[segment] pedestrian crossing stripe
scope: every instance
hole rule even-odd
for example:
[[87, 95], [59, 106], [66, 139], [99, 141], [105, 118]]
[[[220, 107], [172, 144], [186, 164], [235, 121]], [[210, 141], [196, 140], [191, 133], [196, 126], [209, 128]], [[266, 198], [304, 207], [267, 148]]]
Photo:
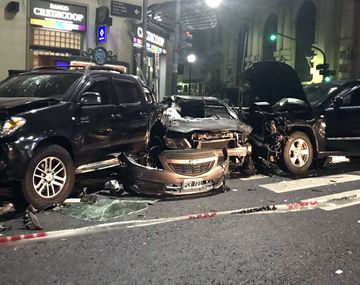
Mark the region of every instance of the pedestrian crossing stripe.
[[350, 174], [341, 174], [325, 176], [317, 177], [305, 178], [293, 180], [285, 180], [280, 182], [260, 185], [260, 187], [267, 189], [276, 193], [283, 193], [301, 190], [318, 187], [331, 185], [335, 185], [341, 183], [350, 182], [360, 180], [360, 174], [355, 172]]

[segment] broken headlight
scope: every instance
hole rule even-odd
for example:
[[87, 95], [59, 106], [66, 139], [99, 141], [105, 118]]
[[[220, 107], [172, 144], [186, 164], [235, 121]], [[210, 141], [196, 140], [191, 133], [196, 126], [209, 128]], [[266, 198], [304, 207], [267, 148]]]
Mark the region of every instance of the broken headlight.
[[167, 147], [171, 149], [178, 149], [180, 148], [185, 149], [190, 148], [192, 147], [188, 140], [185, 138], [172, 138], [165, 136], [164, 137], [164, 141]]
[[22, 127], [26, 122], [27, 121], [23, 118], [19, 117], [10, 117], [10, 119], [7, 119], [4, 123], [2, 127], [0, 127], [0, 137], [3, 137], [8, 136], [12, 134], [18, 129]]

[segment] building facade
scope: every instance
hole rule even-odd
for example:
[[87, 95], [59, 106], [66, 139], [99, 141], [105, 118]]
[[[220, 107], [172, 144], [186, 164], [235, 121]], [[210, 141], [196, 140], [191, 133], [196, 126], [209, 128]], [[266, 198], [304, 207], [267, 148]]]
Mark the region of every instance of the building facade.
[[[304, 84], [321, 82], [323, 77], [315, 67], [319, 64], [323, 64], [325, 56], [330, 69], [337, 72], [331, 79], [360, 78], [360, 19], [357, 15], [360, 10], [360, 1], [354, 0], [254, 0], [252, 1], [224, 1], [218, 12], [219, 24], [215, 29], [206, 32], [200, 36], [200, 43], [196, 43], [201, 64], [195, 73], [205, 85], [214, 85], [216, 81], [219, 86], [230, 89], [238, 85], [241, 72], [252, 63], [261, 60], [278, 60], [289, 64], [295, 68]], [[270, 35], [277, 35], [276, 39], [270, 40]]]
[[[139, 53], [144, 35], [139, 28], [141, 21], [141, 9], [134, 15], [139, 17], [128, 17], [122, 14], [121, 8], [122, 2], [109, 0], [97, 0], [89, 1], [85, 0], [63, 1], [33, 0], [27, 0], [9, 1], [0, 1], [0, 11], [3, 11], [0, 21], [0, 36], [3, 40], [0, 49], [2, 56], [0, 63], [0, 80], [6, 77], [10, 70], [30, 70], [36, 66], [63, 66], [71, 64], [75, 58], [84, 56], [83, 52], [98, 47], [102, 47], [116, 55], [115, 63], [123, 64], [128, 67], [128, 72], [134, 74], [141, 75], [139, 67]], [[168, 37], [161, 35], [157, 35], [148, 30], [147, 37], [147, 43], [148, 49], [146, 65], [148, 75], [146, 79], [151, 87], [156, 90], [159, 98], [163, 97], [170, 88], [170, 82], [166, 79], [171, 76], [171, 56], [167, 53]], [[111, 17], [111, 22], [99, 26], [99, 17]], [[142, 0], [131, 0], [128, 4], [142, 6]], [[100, 6], [103, 10], [99, 11]]]

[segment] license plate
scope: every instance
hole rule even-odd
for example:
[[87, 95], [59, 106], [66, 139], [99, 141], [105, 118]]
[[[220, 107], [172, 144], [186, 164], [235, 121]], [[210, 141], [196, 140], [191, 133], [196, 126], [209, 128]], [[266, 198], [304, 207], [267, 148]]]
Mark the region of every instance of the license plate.
[[203, 180], [201, 179], [185, 179], [183, 183], [183, 188], [184, 190], [197, 189], [201, 189], [203, 185]]

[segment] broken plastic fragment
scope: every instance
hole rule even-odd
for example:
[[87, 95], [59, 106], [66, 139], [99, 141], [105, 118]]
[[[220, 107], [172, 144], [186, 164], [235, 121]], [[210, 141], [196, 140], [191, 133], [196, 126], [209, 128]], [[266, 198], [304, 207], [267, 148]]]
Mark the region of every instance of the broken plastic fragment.
[[0, 207], [0, 215], [3, 215], [8, 213], [15, 212], [15, 209], [13, 204], [11, 203], [7, 203], [9, 204], [6, 204]]
[[340, 270], [336, 270], [335, 273], [339, 275], [343, 273], [343, 271], [339, 269]]

